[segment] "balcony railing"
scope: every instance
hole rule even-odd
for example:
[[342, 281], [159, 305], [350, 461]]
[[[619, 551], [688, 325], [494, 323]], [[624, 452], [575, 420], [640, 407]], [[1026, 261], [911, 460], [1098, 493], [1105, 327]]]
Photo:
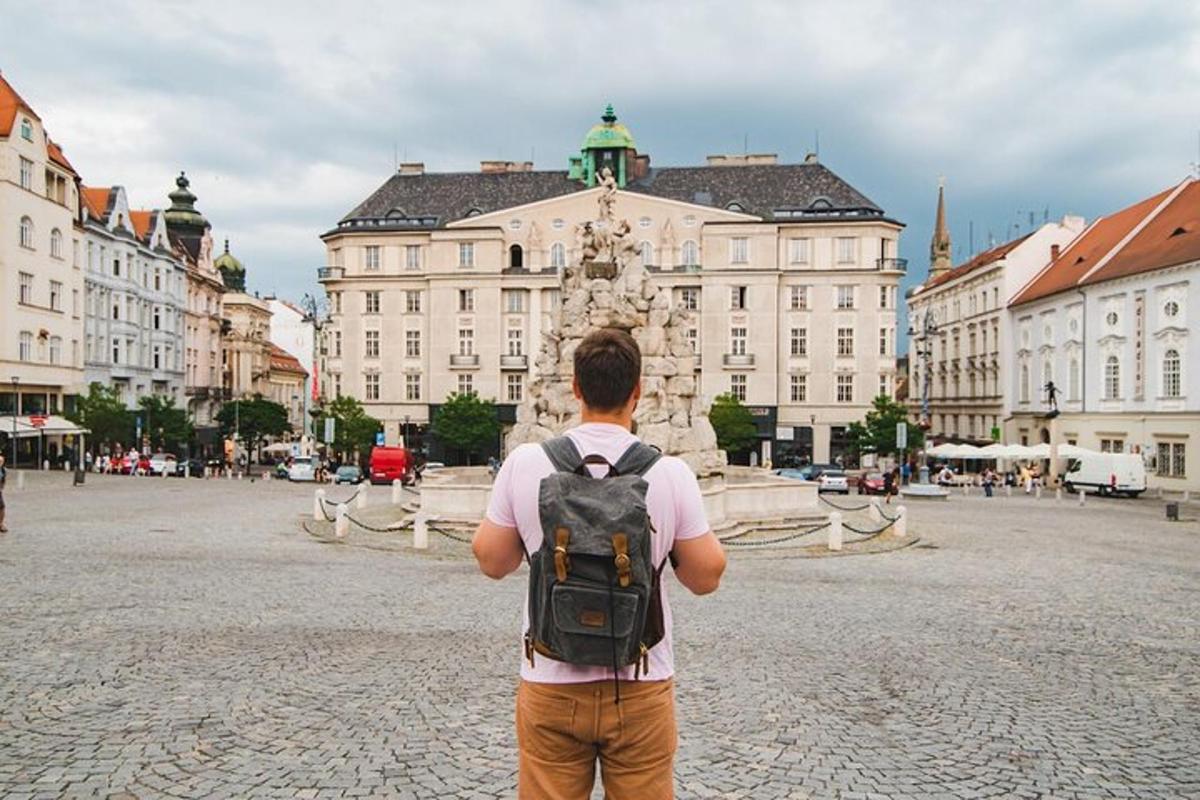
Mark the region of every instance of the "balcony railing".
[[324, 266], [317, 268], [318, 280], [324, 280], [339, 279], [344, 278], [345, 268], [340, 266]]
[[500, 368], [503, 370], [526, 370], [528, 363], [528, 355], [520, 354], [522, 355], [500, 355]]
[[449, 366], [453, 369], [470, 369], [479, 367], [479, 358], [478, 354], [451, 354], [449, 358]]
[[880, 271], [889, 271], [902, 272], [906, 273], [907, 269], [907, 259], [903, 258], [881, 258], [876, 260], [876, 269]]
[[742, 368], [753, 367], [755, 364], [755, 358], [754, 354], [735, 354], [727, 353], [723, 355], [723, 363], [725, 367], [732, 368]]

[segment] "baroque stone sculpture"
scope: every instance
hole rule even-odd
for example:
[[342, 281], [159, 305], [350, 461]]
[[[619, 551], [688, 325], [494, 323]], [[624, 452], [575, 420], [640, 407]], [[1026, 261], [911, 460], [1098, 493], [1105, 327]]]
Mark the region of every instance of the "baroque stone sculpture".
[[551, 316], [551, 329], [544, 335], [534, 374], [526, 399], [517, 409], [517, 423], [507, 437], [509, 450], [523, 443], [544, 441], [579, 423], [579, 407], [572, 390], [574, 350], [590, 330], [609, 327], [628, 331], [640, 345], [643, 361], [643, 393], [634, 415], [637, 433], [641, 440], [685, 461], [701, 478], [719, 473], [726, 467], [726, 454], [719, 449], [695, 375], [695, 355], [686, 331], [693, 323], [692, 312], [671, 302], [670, 288], [657, 286], [636, 256], [638, 250], [627, 221], [615, 221], [616, 185], [608, 168], [598, 175], [600, 218], [577, 228], [581, 258], [562, 272], [562, 303]]

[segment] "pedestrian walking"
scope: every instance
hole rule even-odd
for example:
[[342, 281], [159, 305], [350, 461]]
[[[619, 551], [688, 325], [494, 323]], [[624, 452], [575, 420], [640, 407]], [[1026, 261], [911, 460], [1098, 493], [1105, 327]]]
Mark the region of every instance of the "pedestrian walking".
[[883, 493], [885, 497], [885, 504], [889, 504], [895, 488], [896, 474], [896, 470], [887, 470], [883, 476]]
[[8, 530], [5, 524], [6, 508], [3, 494], [7, 476], [6, 461], [4, 456], [0, 454], [0, 533], [6, 533]]
[[909, 462], [905, 461], [901, 466], [901, 478], [903, 485], [909, 485], [911, 478], [911, 467]]
[[989, 467], [986, 467], [982, 477], [982, 485], [984, 489], [986, 497], [993, 497], [993, 492], [996, 476], [993, 470]]
[[473, 551], [482, 573], [497, 580], [517, 570], [524, 556], [531, 566], [516, 720], [519, 798], [585, 799], [591, 797], [598, 758], [606, 798], [655, 800], [673, 797], [673, 761], [677, 745], [673, 677], [672, 618], [661, 573], [669, 560], [680, 583], [697, 595], [716, 591], [725, 566], [724, 550], [708, 526], [696, 477], [684, 462], [646, 446], [631, 432], [633, 412], [641, 395], [641, 355], [635, 340], [622, 330], [602, 329], [586, 336], [574, 353], [574, 392], [581, 405], [580, 425], [543, 444], [522, 444], [507, 457], [498, 472], [486, 514], [473, 539]]

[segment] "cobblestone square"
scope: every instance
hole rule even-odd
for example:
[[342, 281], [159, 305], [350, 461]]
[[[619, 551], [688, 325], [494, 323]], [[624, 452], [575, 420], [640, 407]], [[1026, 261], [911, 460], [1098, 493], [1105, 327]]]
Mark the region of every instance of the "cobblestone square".
[[[512, 721], [523, 581], [487, 582], [465, 558], [319, 543], [300, 528], [313, 488], [279, 483], [89, 477], [86, 487], [72, 489], [66, 475], [30, 475], [25, 489], [7, 491], [10, 532], [0, 538], [0, 795], [7, 797], [512, 797], [516, 781]], [[885, 555], [791, 560], [735, 552], [720, 592], [702, 599], [670, 587], [676, 618], [680, 742], [676, 787], [679, 798], [1184, 798], [1200, 796], [1200, 512], [1195, 503], [1169, 524], [1158, 501], [1065, 501], [954, 496], [946, 503], [908, 506], [918, 545]], [[375, 488], [370, 502], [387, 503], [388, 489]]]

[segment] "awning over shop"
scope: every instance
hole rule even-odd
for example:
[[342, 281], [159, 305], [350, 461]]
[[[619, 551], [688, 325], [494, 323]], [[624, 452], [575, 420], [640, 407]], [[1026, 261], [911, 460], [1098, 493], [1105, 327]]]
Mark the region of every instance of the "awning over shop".
[[0, 416], [0, 433], [18, 438], [32, 438], [41, 435], [63, 435], [86, 434], [91, 432], [77, 425], [64, 417], [56, 415], [46, 415], [39, 418], [45, 422], [40, 425], [34, 425], [29, 416], [22, 416], [5, 418]]

